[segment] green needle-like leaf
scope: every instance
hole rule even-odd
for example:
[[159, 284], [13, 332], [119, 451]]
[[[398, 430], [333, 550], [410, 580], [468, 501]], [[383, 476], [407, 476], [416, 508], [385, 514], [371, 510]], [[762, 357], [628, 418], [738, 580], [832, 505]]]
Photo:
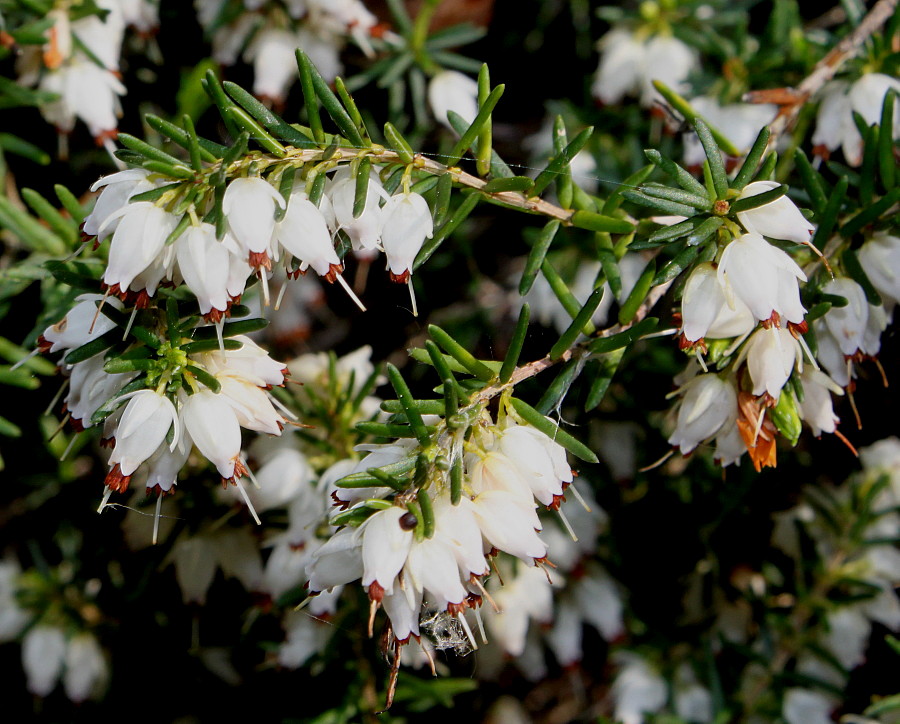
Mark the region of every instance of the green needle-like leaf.
[[491, 380], [495, 374], [487, 365], [477, 359], [445, 331], [436, 325], [429, 325], [428, 330], [431, 336], [444, 351], [452, 357], [469, 372], [480, 380], [485, 381]]
[[419, 443], [424, 447], [430, 443], [430, 435], [414, 403], [414, 399], [406, 383], [398, 369], [388, 362], [386, 369], [390, 381], [404, 407], [408, 420]]
[[468, 128], [452, 149], [446, 161], [446, 165], [451, 167], [457, 164], [465, 152], [479, 136], [485, 124], [490, 123], [491, 113], [505, 90], [505, 85], [499, 85], [490, 93], [485, 101], [480, 107], [479, 111]]
[[605, 291], [604, 287], [600, 286], [594, 289], [569, 326], [550, 350], [550, 359], [558, 359], [573, 345], [578, 337], [585, 332], [585, 327], [590, 321], [601, 301]]
[[499, 381], [504, 384], [508, 382], [518, 363], [519, 357], [526, 337], [530, 315], [530, 309], [528, 304], [523, 304], [518, 317], [516, 325], [499, 374]]

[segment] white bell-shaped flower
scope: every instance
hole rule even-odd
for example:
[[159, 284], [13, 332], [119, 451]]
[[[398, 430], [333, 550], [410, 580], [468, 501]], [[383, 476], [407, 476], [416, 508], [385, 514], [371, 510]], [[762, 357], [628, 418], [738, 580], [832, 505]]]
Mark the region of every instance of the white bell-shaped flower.
[[176, 216], [149, 202], [134, 202], [126, 205], [109, 216], [101, 228], [99, 234], [115, 219], [120, 219], [110, 243], [108, 264], [103, 276], [104, 283], [119, 293], [144, 289], [144, 285], [133, 283], [139, 275], [150, 267], [164, 250], [167, 237], [176, 227], [178, 220]]
[[125, 28], [125, 22], [118, 2], [106, 1], [97, 2], [99, 6], [108, 11], [102, 20], [99, 15], [88, 15], [72, 22], [71, 31], [78, 39], [93, 55], [105, 69], [112, 71], [118, 71], [122, 44]]
[[75, 56], [70, 62], [56, 70], [44, 75], [40, 83], [40, 89], [58, 95], [57, 99], [41, 107], [42, 116], [64, 133], [72, 132], [76, 119], [84, 121], [93, 137], [103, 140], [115, 136], [120, 109], [119, 96], [126, 94], [126, 88], [114, 73], [99, 66], [91, 60]]
[[428, 101], [435, 119], [444, 126], [453, 129], [448, 120], [448, 112], [453, 111], [461, 116], [467, 124], [471, 124], [478, 112], [478, 85], [476, 81], [463, 73], [453, 70], [444, 70], [432, 76], [428, 86]]
[[483, 535], [490, 545], [528, 563], [545, 558], [547, 554], [547, 546], [535, 532], [541, 529], [541, 523], [535, 511], [535, 504], [505, 490], [487, 490], [478, 494], [470, 501], [464, 497], [460, 504], [470, 506]]
[[843, 395], [843, 389], [832, 380], [824, 372], [806, 366], [798, 378], [803, 390], [803, 400], [798, 399], [799, 412], [800, 416], [811, 428], [814, 436], [819, 437], [824, 432], [834, 434], [839, 417], [834, 413], [831, 394]]
[[318, 207], [310, 201], [304, 191], [296, 191], [291, 196], [284, 218], [276, 225], [275, 234], [278, 243], [290, 254], [301, 261], [300, 270], [304, 271], [310, 266], [321, 276], [332, 282], [344, 270], [335, 250], [325, 217]]
[[284, 418], [274, 407], [269, 397], [264, 390], [238, 376], [222, 374], [216, 376], [221, 385], [220, 393], [231, 407], [240, 426], [253, 431], [273, 435], [280, 435], [284, 424]]
[[688, 76], [698, 65], [698, 57], [696, 51], [677, 38], [671, 35], [655, 35], [646, 42], [642, 58], [642, 86], [640, 96], [640, 104], [646, 108], [650, 108], [656, 103], [662, 101], [662, 97], [652, 84], [654, 80], [660, 81], [673, 90], [679, 93], [685, 93], [689, 87], [687, 83]]
[[837, 702], [822, 693], [812, 690], [795, 687], [785, 690], [782, 706], [782, 716], [787, 724], [830, 724], [833, 720], [831, 713], [837, 706]]
[[236, 414], [224, 395], [215, 393], [206, 388], [189, 396], [185, 395], [181, 402], [181, 417], [184, 426], [200, 453], [214, 464], [223, 479], [228, 480], [238, 476], [242, 467], [235, 471], [241, 452], [241, 438], [240, 427]]
[[714, 436], [724, 425], [733, 426], [737, 418], [737, 394], [733, 385], [714, 374], [705, 374], [696, 376], [680, 389], [683, 395], [678, 412], [676, 428], [668, 440], [671, 445], [678, 446], [683, 455], [690, 453], [702, 442]]
[[296, 33], [273, 27], [266, 27], [257, 33], [244, 55], [244, 59], [253, 63], [254, 72], [253, 91], [254, 95], [271, 100], [277, 104], [283, 103], [289, 89], [297, 79], [295, 51], [300, 44]]
[[738, 427], [734, 426], [723, 426], [715, 439], [715, 449], [713, 455], [713, 459], [723, 468], [738, 462], [747, 449]]
[[[812, 137], [813, 144], [830, 152], [842, 147], [845, 160], [852, 166], [859, 166], [862, 162], [862, 139], [852, 115], [858, 113], [869, 126], [879, 123], [885, 94], [892, 89], [900, 91], [900, 81], [888, 75], [880, 73], [867, 73], [851, 84], [844, 81], [835, 81], [825, 86], [816, 121], [816, 128]], [[900, 136], [900, 122], [895, 104], [893, 138]]]
[[382, 209], [383, 216], [382, 243], [387, 259], [387, 265], [390, 270], [392, 280], [403, 283], [407, 281], [412, 272], [413, 263], [426, 238], [431, 238], [433, 234], [433, 221], [430, 208], [425, 200], [421, 195], [412, 192], [395, 194], [389, 198]]
[[339, 530], [315, 551], [307, 567], [309, 592], [322, 592], [353, 581], [362, 577], [364, 570], [362, 555], [362, 541], [357, 530], [348, 527]]
[[[786, 195], [761, 206], [737, 213], [737, 218], [748, 232], [776, 239], [793, 241], [799, 244], [809, 243], [811, 235], [815, 228], [803, 215], [794, 203]], [[749, 183], [742, 191], [738, 200], [752, 197], [773, 189], [779, 186], [778, 182], [762, 180]]]
[[592, 95], [605, 104], [617, 104], [627, 95], [635, 93], [640, 87], [642, 74], [644, 47], [642, 42], [631, 32], [621, 29], [614, 29], [602, 37], [598, 44], [600, 52], [600, 63], [595, 75], [591, 89]]
[[533, 496], [529, 482], [509, 457], [499, 450], [493, 449], [479, 455], [473, 453], [467, 456], [466, 464], [470, 485], [475, 494], [487, 491], [504, 491], [515, 496], [527, 504], [533, 503]]
[[190, 434], [182, 428], [174, 449], [164, 442], [157, 449], [145, 463], [145, 467], [147, 471], [146, 487], [148, 491], [155, 490], [162, 493], [168, 492], [177, 484], [177, 476], [188, 460], [193, 444]]
[[542, 505], [551, 506], [563, 493], [563, 483], [571, 483], [573, 478], [571, 469], [567, 462], [564, 448], [536, 429], [527, 425], [514, 425], [505, 429], [499, 439], [498, 447], [509, 460], [529, 486], [532, 494]]
[[800, 301], [798, 280], [806, 281], [806, 276], [789, 255], [765, 241], [762, 236], [755, 233], [748, 233], [732, 241], [722, 254], [717, 273], [729, 306], [736, 297], [746, 304], [756, 319], [763, 321], [771, 320], [774, 313], [789, 322], [797, 324], [803, 321], [805, 310]]
[[359, 251], [370, 251], [376, 249], [380, 243], [383, 223], [383, 212], [379, 204], [380, 200], [389, 198], [376, 174], [372, 172], [368, 181], [366, 200], [363, 210], [358, 217], [354, 217], [353, 210], [356, 192], [356, 180], [347, 170], [341, 169], [334, 176], [330, 185], [327, 189], [327, 196], [331, 202], [334, 215], [334, 231], [343, 230], [350, 239], [354, 250]]
[[614, 703], [614, 718], [624, 724], [643, 724], [646, 714], [656, 712], [663, 708], [668, 698], [668, 687], [664, 678], [641, 656], [633, 652], [619, 651], [614, 657], [619, 669], [612, 686], [611, 692]]
[[197, 298], [201, 314], [214, 316], [218, 318], [226, 311], [230, 300], [227, 287], [231, 271], [231, 255], [222, 243], [217, 240], [215, 227], [207, 222], [188, 228], [175, 242], [178, 269], [186, 285]]
[[[760, 130], [773, 120], [778, 111], [778, 106], [771, 104], [739, 103], [721, 105], [714, 96], [702, 96], [691, 99], [691, 107], [712, 126], [725, 134], [742, 155], [749, 151]], [[700, 167], [707, 158], [702, 145], [694, 132], [684, 134], [684, 167]]]
[[260, 177], [234, 179], [228, 184], [223, 199], [223, 211], [227, 218], [229, 229], [251, 267], [270, 266], [272, 253], [271, 245], [276, 222], [274, 217], [276, 208], [285, 208], [284, 198], [268, 182]]
[[435, 535], [431, 538], [412, 542], [404, 567], [404, 585], [411, 585], [423, 593], [430, 605], [441, 611], [446, 610], [448, 606], [461, 604], [468, 594], [461, 582], [454, 549], [451, 543], [441, 535]]
[[220, 373], [243, 378], [248, 383], [264, 388], [283, 385], [286, 369], [284, 364], [271, 358], [266, 351], [245, 335], [236, 335], [230, 338], [241, 343], [241, 348], [234, 350], [228, 349], [209, 352], [197, 355], [202, 365], [211, 373], [218, 376]]
[[324, 650], [332, 634], [332, 626], [328, 622], [322, 621], [304, 611], [289, 611], [285, 619], [286, 639], [278, 648], [277, 659], [279, 666], [291, 669], [296, 669], [302, 666], [314, 655]]
[[395, 580], [406, 561], [414, 536], [413, 532], [416, 526], [415, 517], [404, 509], [396, 506], [376, 513], [369, 517], [357, 531], [362, 543], [362, 556], [363, 568], [362, 585], [368, 588], [370, 599], [379, 601], [383, 593], [389, 594], [393, 593]]
[[434, 502], [435, 535], [440, 536], [450, 545], [461, 574], [466, 581], [470, 575], [481, 576], [487, 574], [489, 567], [484, 555], [481, 532], [471, 506], [466, 504], [453, 505], [448, 496], [439, 496]]
[[860, 349], [865, 355], [876, 356], [880, 352], [881, 344], [881, 336], [889, 322], [889, 317], [883, 305], [874, 305], [868, 304], [868, 317], [862, 345]]
[[422, 589], [416, 586], [405, 586], [396, 588], [393, 594], [385, 594], [381, 601], [382, 607], [390, 619], [392, 631], [398, 642], [407, 642], [410, 636], [420, 637], [419, 622], [423, 600]]
[[851, 375], [854, 376], [852, 365], [846, 358], [841, 349], [838, 341], [831, 332], [824, 318], [820, 318], [814, 321], [813, 326], [817, 341], [817, 360], [825, 369], [830, 377], [841, 387], [846, 387], [851, 382]]
[[697, 265], [688, 278], [684, 288], [682, 300], [682, 331], [687, 342], [695, 342], [704, 338], [717, 339], [743, 336], [750, 333], [756, 325], [756, 320], [747, 305], [738, 297], [732, 297], [733, 309], [727, 302], [724, 290], [718, 280], [716, 268], [709, 262]]
[[108, 667], [102, 650], [95, 636], [86, 632], [74, 635], [68, 642], [65, 658], [65, 671], [63, 677], [63, 683], [66, 694], [71, 701], [78, 703], [86, 700], [93, 695], [108, 677]]
[[75, 298], [76, 303], [61, 321], [46, 328], [41, 336], [39, 345], [43, 350], [51, 352], [74, 349], [105, 334], [116, 326], [114, 322], [98, 311], [97, 301], [109, 304], [119, 311], [123, 308], [122, 302], [116, 298], [97, 294], [82, 294]]
[[103, 369], [104, 361], [102, 354], [96, 356], [72, 366], [69, 382], [69, 392], [65, 399], [67, 409], [76, 428], [85, 429], [92, 426], [91, 417], [96, 410], [111, 398], [134, 377], [135, 373], [110, 374]]
[[738, 364], [746, 358], [753, 386], [752, 393], [757, 396], [766, 393], [777, 401], [781, 390], [796, 366], [802, 370], [802, 350], [798, 342], [788, 330], [776, 327], [760, 329], [752, 335], [738, 357]]
[[883, 231], [874, 233], [870, 239], [863, 244], [859, 251], [859, 261], [871, 282], [882, 297], [886, 309], [891, 312], [893, 308], [900, 300], [900, 236], [892, 235]]
[[846, 306], [842, 307], [835, 306], [828, 310], [824, 317], [828, 329], [836, 340], [843, 354], [848, 356], [853, 355], [863, 346], [868, 322], [869, 306], [863, 288], [854, 281], [845, 277], [837, 277], [827, 282], [822, 288], [823, 293], [844, 297], [847, 301]]
[[26, 633], [22, 642], [22, 665], [26, 675], [28, 690], [33, 694], [43, 697], [48, 696], [56, 686], [64, 665], [67, 645], [65, 635], [60, 628], [40, 623]]
[[101, 227], [104, 227], [104, 236], [112, 234], [115, 230], [117, 223], [105, 225], [106, 220], [115, 212], [123, 207], [131, 196], [153, 189], [156, 185], [149, 180], [150, 172], [140, 168], [130, 168], [100, 178], [89, 188], [93, 193], [102, 188], [92, 210], [85, 219], [83, 226], [84, 233], [91, 236], [99, 234]]
[[169, 448], [173, 450], [179, 436], [178, 415], [174, 405], [167, 397], [149, 389], [132, 392], [119, 422], [115, 432], [115, 446], [109, 459], [110, 465], [118, 465], [121, 475], [126, 477], [132, 475], [139, 465], [149, 458], [164, 441], [170, 429], [174, 426], [174, 436]]

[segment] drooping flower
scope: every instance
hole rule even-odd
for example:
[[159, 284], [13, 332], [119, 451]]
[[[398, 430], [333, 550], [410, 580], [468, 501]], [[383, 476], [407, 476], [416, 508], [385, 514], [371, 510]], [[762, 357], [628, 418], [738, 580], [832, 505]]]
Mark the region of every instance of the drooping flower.
[[733, 240], [724, 250], [717, 271], [719, 281], [725, 292], [726, 299], [731, 306], [733, 298], [737, 297], [747, 305], [756, 319], [766, 322], [770, 321], [779, 322], [773, 315], [795, 324], [802, 323], [806, 311], [800, 301], [798, 281], [806, 281], [806, 276], [796, 263], [783, 251], [771, 245], [757, 233], [748, 233]]
[[272, 253], [271, 246], [276, 223], [275, 218], [276, 208], [285, 208], [284, 199], [268, 182], [260, 178], [239, 178], [231, 181], [226, 189], [223, 199], [222, 207], [228, 221], [229, 228], [251, 267], [257, 268], [262, 266], [270, 269]]
[[405, 283], [412, 273], [413, 263], [426, 238], [431, 238], [433, 233], [433, 221], [430, 208], [422, 196], [413, 192], [397, 194], [389, 198], [382, 209], [383, 216], [382, 243], [387, 259], [387, 263], [392, 281]]
[[859, 261], [873, 285], [882, 297], [885, 308], [890, 312], [900, 300], [900, 237], [884, 231], [876, 231], [869, 240], [864, 243], [859, 251]]
[[[793, 202], [785, 195], [764, 205], [744, 211], [737, 212], [737, 218], [747, 231], [751, 233], [776, 239], [794, 241], [799, 244], [807, 244], [815, 228], [803, 215]], [[742, 191], [738, 200], [752, 197], [773, 189], [779, 186], [778, 182], [762, 180], [750, 183]]]
[[737, 416], [737, 395], [733, 385], [714, 374], [703, 374], [695, 377], [683, 386], [680, 391], [683, 395], [678, 412], [676, 428], [668, 440], [671, 445], [678, 446], [682, 454], [686, 455], [696, 448], [700, 443], [713, 437], [725, 426], [734, 426]]
[[318, 207], [310, 201], [304, 191], [295, 191], [290, 198], [284, 218], [276, 225], [275, 236], [279, 244], [290, 254], [300, 260], [300, 272], [304, 272], [310, 266], [330, 283], [344, 270], [335, 251], [325, 217]]
[[78, 703], [90, 698], [103, 683], [108, 676], [108, 667], [101, 647], [95, 636], [86, 632], [82, 632], [69, 639], [65, 656], [65, 671], [63, 677], [63, 683], [66, 694], [71, 701]]
[[796, 366], [802, 370], [802, 360], [803, 354], [799, 343], [789, 330], [776, 327], [760, 329], [751, 336], [738, 357], [737, 364], [746, 359], [748, 368], [753, 385], [752, 393], [757, 396], [767, 393], [772, 399], [777, 400], [783, 387]]
[[[701, 96], [690, 99], [691, 106], [710, 125], [723, 133], [742, 154], [749, 151], [760, 130], [774, 119], [779, 108], [773, 104], [735, 103], [722, 105], [715, 97]], [[705, 151], [696, 134], [692, 132], [684, 135], [684, 165], [689, 168], [701, 166], [706, 159]]]
[[362, 560], [363, 566], [362, 585], [368, 588], [370, 599], [377, 601], [385, 594], [393, 593], [396, 578], [405, 562], [414, 538], [415, 516], [402, 508], [395, 506], [371, 515], [357, 531], [362, 543]]
[[184, 426], [200, 453], [213, 463], [224, 480], [230, 480], [243, 474], [243, 465], [239, 464], [241, 452], [241, 441], [240, 426], [236, 413], [224, 395], [215, 393], [208, 389], [204, 389], [189, 396], [185, 395], [181, 400], [181, 418]]
[[[115, 219], [119, 220], [110, 244], [109, 261], [103, 276], [104, 283], [115, 293], [121, 296], [130, 291], [146, 290], [151, 297], [155, 290], [154, 284], [152, 290], [138, 279], [156, 260], [165, 249], [165, 241], [179, 221], [176, 216], [149, 202], [136, 202], [125, 205], [108, 217], [98, 233], [103, 234], [104, 227]], [[160, 272], [157, 282], [163, 276]]]
[[65, 635], [61, 629], [55, 626], [42, 624], [30, 629], [25, 635], [22, 642], [22, 663], [27, 679], [27, 687], [30, 692], [38, 696], [45, 697], [50, 694], [57, 684], [63, 669], [67, 648]]
[[448, 111], [455, 111], [467, 124], [471, 124], [478, 112], [478, 86], [476, 81], [463, 73], [453, 70], [444, 70], [434, 75], [429, 82], [428, 89], [428, 100], [433, 114], [438, 122], [452, 129], [448, 119]]
[[[879, 123], [884, 99], [890, 89], [900, 92], [900, 80], [881, 73], [867, 73], [851, 84], [845, 81], [835, 81], [825, 86], [816, 121], [816, 127], [811, 142], [825, 152], [831, 152], [840, 147], [847, 162], [852, 166], [859, 166], [862, 162], [862, 139], [853, 117], [853, 113], [860, 114], [867, 126]], [[895, 104], [893, 135], [894, 140], [900, 137], [900, 120]]]
[[179, 271], [186, 285], [197, 298], [202, 315], [218, 320], [227, 309], [230, 303], [228, 285], [231, 273], [232, 256], [224, 245], [217, 240], [215, 227], [207, 223], [189, 227], [175, 242], [175, 254]]
[[162, 443], [170, 429], [174, 426], [174, 436], [169, 448], [173, 450], [179, 435], [178, 414], [173, 404], [166, 396], [158, 394], [152, 390], [146, 389], [130, 393], [128, 403], [116, 428], [115, 437], [115, 446], [109, 460], [113, 469], [107, 477], [107, 485], [114, 490], [123, 490], [127, 487], [128, 479], [140, 465], [152, 455]]
[[696, 342], [705, 338], [718, 339], [723, 338], [740, 337], [750, 333], [756, 325], [756, 320], [747, 305], [737, 296], [733, 296], [731, 306], [726, 298], [724, 290], [718, 279], [716, 268], [709, 262], [697, 265], [691, 273], [686, 282], [682, 298], [682, 332], [687, 342]]

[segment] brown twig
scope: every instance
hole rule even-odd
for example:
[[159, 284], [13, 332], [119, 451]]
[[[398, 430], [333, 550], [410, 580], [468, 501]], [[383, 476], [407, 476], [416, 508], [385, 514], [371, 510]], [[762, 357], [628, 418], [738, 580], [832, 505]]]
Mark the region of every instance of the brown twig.
[[803, 106], [833, 77], [846, 61], [855, 56], [862, 44], [885, 24], [897, 8], [898, 0], [878, 0], [867, 15], [853, 31], [844, 38], [816, 64], [811, 73], [795, 88], [785, 88], [756, 91], [751, 91], [744, 95], [744, 101], [754, 103], [778, 103], [781, 107], [778, 115], [770, 125], [771, 136], [770, 144], [774, 143], [778, 136], [792, 126]]

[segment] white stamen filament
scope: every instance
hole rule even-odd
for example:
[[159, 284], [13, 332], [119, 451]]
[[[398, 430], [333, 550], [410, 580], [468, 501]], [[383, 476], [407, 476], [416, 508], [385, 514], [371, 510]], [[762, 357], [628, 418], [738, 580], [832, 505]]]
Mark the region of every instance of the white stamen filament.
[[457, 616], [457, 618], [460, 622], [462, 626], [473, 649], [473, 650], [477, 650], [478, 646], [474, 636], [468, 623], [465, 617], [464, 613], [460, 612]]
[[124, 334], [122, 339], [124, 340], [127, 339], [128, 335], [133, 324], [138, 310], [136, 306], [130, 315], [129, 320], [126, 326]]
[[288, 281], [285, 281], [282, 285], [280, 289], [274, 306], [274, 310], [277, 311], [279, 310], [284, 298], [286, 291]]
[[592, 512], [592, 510], [578, 490], [574, 483], [570, 483], [568, 490], [570, 490], [586, 512]]
[[558, 509], [556, 512], [571, 538], [573, 542], [577, 542], [578, 538], [575, 532], [567, 518], [562, 510]]
[[158, 535], [162, 498], [162, 494], [158, 494], [157, 497], [154, 518], [152, 538], [152, 545], [156, 545], [158, 541]]
[[261, 522], [244, 488], [239, 479], [235, 479], [235, 483], [247, 506], [253, 518], [257, 525], [261, 525]]
[[414, 317], [418, 317], [417, 302], [411, 274], [407, 281], [407, 282], [412, 308], [412, 312]]
[[336, 275], [336, 279], [340, 284], [351, 299], [358, 307], [363, 312], [367, 311], [366, 308], [348, 284], [340, 274]]
[[100, 504], [97, 511], [98, 513], [102, 513], [104, 509], [107, 505], [109, 499], [113, 491], [109, 486], [106, 486], [104, 494]]

